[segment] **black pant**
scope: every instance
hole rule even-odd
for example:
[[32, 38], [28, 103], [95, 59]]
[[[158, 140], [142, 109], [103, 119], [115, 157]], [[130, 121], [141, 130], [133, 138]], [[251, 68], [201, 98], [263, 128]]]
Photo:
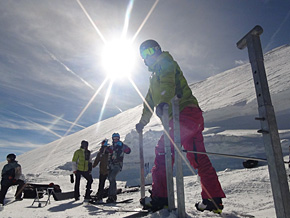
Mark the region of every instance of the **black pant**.
[[74, 195], [75, 199], [78, 199], [80, 195], [79, 186], [80, 188], [80, 181], [82, 175], [87, 181], [85, 197], [85, 199], [90, 199], [91, 187], [92, 182], [93, 184], [93, 180], [92, 176], [89, 171], [76, 171], [76, 177], [75, 186]]
[[[18, 185], [15, 195], [16, 200], [17, 198], [21, 198], [22, 197], [22, 193], [24, 186], [25, 182], [21, 180], [17, 180], [13, 182], [12, 180], [10, 181], [1, 182], [2, 184], [1, 183], [0, 200], [0, 204], [4, 204], [4, 200], [8, 190], [10, 186], [17, 185]], [[4, 184], [6, 185], [3, 185]]]
[[99, 176], [99, 185], [97, 194], [97, 198], [101, 199], [103, 198], [104, 190], [105, 182], [108, 176], [109, 175], [105, 174], [107, 175], [101, 174]]

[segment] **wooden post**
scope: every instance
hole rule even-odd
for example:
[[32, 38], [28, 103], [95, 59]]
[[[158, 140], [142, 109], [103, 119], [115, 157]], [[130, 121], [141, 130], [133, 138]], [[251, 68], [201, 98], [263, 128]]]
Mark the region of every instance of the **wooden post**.
[[240, 49], [248, 48], [249, 59], [251, 64], [255, 87], [258, 105], [259, 114], [259, 118], [257, 118], [261, 124], [261, 128], [258, 132], [262, 133], [264, 142], [265, 150], [268, 162], [268, 166], [274, 202], [277, 217], [282, 218], [290, 218], [290, 209], [289, 205], [290, 199], [289, 188], [283, 158], [279, 135], [276, 120], [274, 109], [272, 105], [265, 69], [264, 65], [264, 61], [260, 39], [260, 36], [264, 30], [260, 26], [256, 26], [237, 43], [237, 47]]
[[181, 159], [182, 152], [182, 148], [180, 134], [179, 112], [179, 100], [176, 95], [171, 101], [172, 105], [172, 109], [174, 126], [174, 134], [175, 152], [176, 180], [177, 200], [177, 202], [178, 218], [185, 218], [186, 216], [185, 208], [184, 191], [184, 181], [183, 176], [182, 157]]
[[175, 207], [174, 192], [173, 181], [172, 162], [172, 158], [170, 141], [169, 137], [169, 118], [168, 111], [169, 107], [166, 103], [166, 105], [164, 105], [163, 110], [162, 122], [164, 127], [164, 135], [165, 153], [166, 173], [167, 188], [168, 200], [168, 207], [169, 211], [172, 211]]

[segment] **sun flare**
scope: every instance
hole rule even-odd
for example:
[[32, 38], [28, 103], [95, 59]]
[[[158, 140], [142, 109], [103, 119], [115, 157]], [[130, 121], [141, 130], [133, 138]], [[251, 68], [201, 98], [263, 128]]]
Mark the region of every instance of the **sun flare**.
[[111, 79], [113, 79], [125, 77], [129, 77], [134, 67], [136, 58], [136, 54], [135, 53], [131, 42], [127, 40], [115, 40], [105, 44], [102, 55], [103, 61], [103, 67], [106, 72], [107, 76]]

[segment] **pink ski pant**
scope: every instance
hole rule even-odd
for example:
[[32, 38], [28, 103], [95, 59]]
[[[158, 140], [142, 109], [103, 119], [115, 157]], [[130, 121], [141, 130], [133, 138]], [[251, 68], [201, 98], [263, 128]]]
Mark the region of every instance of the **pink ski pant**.
[[[204, 123], [203, 119], [202, 112], [199, 108], [195, 107], [187, 107], [180, 112], [180, 127], [181, 143], [184, 149], [190, 151], [206, 152], [204, 145], [202, 132], [204, 128]], [[200, 177], [202, 191], [201, 193], [202, 199], [206, 199], [210, 198], [219, 197], [224, 198], [225, 196], [218, 179], [216, 172], [211, 163], [207, 155], [191, 153], [187, 153], [187, 158], [192, 166], [197, 169]], [[152, 197], [167, 197], [166, 170], [165, 164], [164, 135], [162, 135], [155, 149], [155, 160], [154, 165], [152, 169]], [[169, 122], [170, 130], [170, 135], [173, 140], [174, 136], [173, 121], [172, 118]], [[171, 143], [172, 159], [172, 163], [174, 163], [174, 148]]]

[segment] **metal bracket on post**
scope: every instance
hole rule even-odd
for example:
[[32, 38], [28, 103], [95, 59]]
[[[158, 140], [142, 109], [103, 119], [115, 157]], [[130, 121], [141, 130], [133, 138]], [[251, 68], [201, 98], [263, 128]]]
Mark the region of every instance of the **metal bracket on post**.
[[162, 122], [164, 127], [164, 135], [165, 153], [166, 173], [167, 189], [168, 203], [168, 207], [169, 211], [171, 211], [176, 208], [175, 207], [174, 192], [173, 181], [172, 162], [172, 158], [170, 141], [169, 136], [170, 138], [169, 131], [169, 118], [168, 111], [169, 107], [166, 103], [166, 105], [164, 105], [163, 110]]
[[[290, 170], [290, 144], [289, 147], [289, 156], [288, 167]], [[289, 174], [289, 176], [290, 176], [290, 175]]]
[[265, 150], [268, 162], [268, 166], [274, 202], [277, 217], [282, 218], [290, 218], [290, 209], [289, 205], [290, 199], [289, 188], [283, 158], [279, 135], [276, 120], [274, 109], [272, 105], [264, 64], [264, 61], [261, 44], [259, 36], [262, 34], [263, 30], [261, 26], [256, 26], [237, 43], [237, 47], [240, 49], [248, 48], [248, 53], [252, 69], [255, 86], [258, 105], [261, 128], [262, 129], [258, 131], [263, 134]]
[[140, 164], [140, 182], [141, 194], [141, 198], [144, 198], [145, 196], [145, 184], [144, 167], [144, 163], [143, 146], [143, 132], [142, 130], [139, 134], [139, 148]]
[[174, 142], [176, 146], [175, 149], [175, 159], [176, 165], [175, 163], [176, 169], [176, 182], [177, 198], [177, 202], [178, 218], [185, 218], [186, 216], [185, 208], [184, 191], [183, 166], [182, 168], [182, 157], [181, 159], [182, 151], [180, 133], [179, 112], [179, 99], [176, 95], [171, 101], [172, 105], [172, 110], [174, 126]]

